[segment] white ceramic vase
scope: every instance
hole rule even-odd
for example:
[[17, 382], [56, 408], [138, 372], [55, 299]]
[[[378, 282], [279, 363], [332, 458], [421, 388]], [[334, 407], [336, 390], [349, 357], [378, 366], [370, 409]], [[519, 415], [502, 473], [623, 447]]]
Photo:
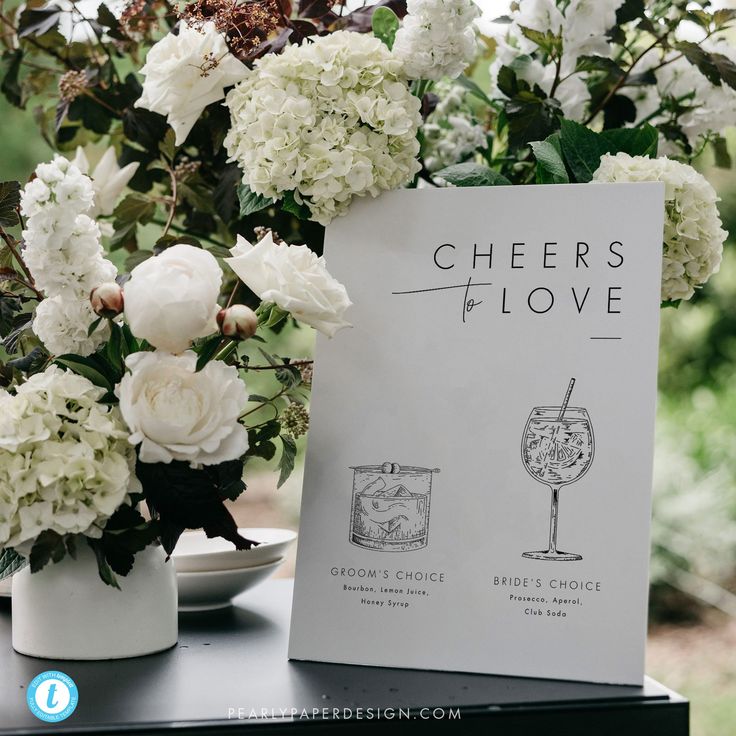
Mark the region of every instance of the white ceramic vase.
[[12, 586], [12, 645], [17, 652], [36, 657], [55, 659], [97, 660], [127, 658], [158, 652], [173, 646], [178, 637], [176, 576], [174, 566], [161, 547], [149, 547], [137, 554], [131, 572], [125, 577], [118, 576], [120, 591], [103, 583], [98, 574], [96, 558], [85, 542], [77, 545], [77, 560], [68, 556], [58, 563], [49, 563], [39, 572], [31, 574], [28, 566], [14, 575]]

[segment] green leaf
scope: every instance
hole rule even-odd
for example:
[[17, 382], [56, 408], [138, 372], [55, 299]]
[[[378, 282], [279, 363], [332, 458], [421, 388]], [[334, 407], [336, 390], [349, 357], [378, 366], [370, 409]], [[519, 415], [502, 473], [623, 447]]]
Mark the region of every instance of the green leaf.
[[456, 164], [445, 168], [435, 173], [435, 175], [456, 186], [461, 187], [487, 186], [504, 185], [510, 185], [511, 183], [506, 177], [490, 168], [482, 165], [471, 162]]
[[116, 371], [116, 382], [121, 379], [124, 373], [123, 354], [123, 335], [121, 326], [112, 320], [109, 320], [110, 332], [110, 337], [104, 349], [104, 355], [107, 361]]
[[561, 133], [560, 140], [563, 155], [576, 181], [582, 183], [586, 183], [592, 180], [593, 175], [599, 166], [601, 156], [609, 152], [609, 146], [603, 136], [578, 123], [564, 119], [561, 122]]
[[728, 57], [723, 54], [717, 53], [711, 53], [711, 59], [718, 72], [723, 83], [736, 90], [736, 64]]
[[116, 229], [124, 224], [133, 222], [135, 223], [146, 224], [155, 216], [156, 210], [156, 203], [146, 195], [136, 192], [127, 195], [117, 206], [114, 211], [115, 223]]
[[12, 227], [19, 224], [19, 218], [16, 210], [20, 207], [20, 183], [17, 181], [0, 182], [0, 227]]
[[483, 91], [476, 82], [466, 76], [462, 75], [455, 80], [455, 83], [466, 89], [469, 93], [482, 101], [489, 106], [493, 107], [493, 103], [491, 100]]
[[714, 153], [715, 165], [720, 168], [729, 169], [732, 167], [732, 161], [728, 150], [726, 138], [719, 136], [712, 140], [712, 144]]
[[645, 5], [644, 0], [626, 0], [618, 9], [616, 13], [616, 24], [620, 25], [645, 16]]
[[656, 157], [658, 145], [658, 130], [652, 126], [647, 124], [637, 128], [625, 128], [605, 130], [600, 134], [608, 145], [610, 153], [623, 152], [633, 156], [639, 156]]
[[732, 20], [736, 19], [736, 9], [732, 8], [724, 8], [715, 11], [713, 15], [714, 22], [718, 30], [722, 28]]
[[88, 357], [83, 357], [70, 354], [59, 356], [53, 361], [63, 367], [69, 368], [73, 372], [86, 378], [96, 385], [105, 389], [111, 393], [113, 389], [113, 384], [101, 371], [92, 359]]
[[60, 561], [66, 554], [66, 548], [63, 536], [52, 530], [44, 530], [38, 536], [34, 542], [30, 552], [29, 558], [31, 573], [39, 572], [47, 564], [51, 561], [55, 563]]
[[615, 61], [609, 58], [595, 55], [584, 55], [577, 58], [576, 68], [576, 72], [604, 72], [617, 80], [624, 76], [624, 71]]
[[512, 148], [519, 148], [535, 140], [542, 140], [559, 128], [561, 112], [559, 102], [553, 98], [545, 98], [543, 92], [535, 86], [534, 91], [522, 90], [506, 104], [506, 113], [508, 121], [509, 143]]
[[238, 186], [237, 192], [240, 208], [240, 217], [242, 218], [262, 210], [274, 204], [274, 200], [255, 193], [246, 185], [242, 183]]
[[94, 333], [101, 323], [103, 318], [99, 317], [92, 322], [87, 331], [87, 336], [89, 337]]
[[130, 221], [117, 225], [115, 230], [110, 240], [110, 251], [118, 250], [124, 247], [128, 247], [137, 248], [137, 221]]
[[93, 551], [95, 555], [98, 567], [98, 572], [101, 579], [106, 584], [119, 590], [120, 586], [115, 575], [111, 569], [105, 557], [105, 553], [99, 540], [87, 538], [88, 545]]
[[6, 73], [0, 85], [0, 90], [11, 105], [20, 108], [24, 107], [23, 95], [21, 86], [19, 82], [19, 75], [24, 53], [22, 49], [16, 49], [15, 51], [6, 53], [5, 58], [10, 60]]
[[279, 462], [280, 475], [277, 484], [277, 488], [281, 487], [289, 477], [294, 470], [297, 447], [295, 441], [289, 436], [283, 434], [279, 436], [283, 445], [283, 450]]
[[12, 548], [8, 548], [0, 551], [0, 580], [7, 578], [27, 565], [28, 561], [24, 557], [20, 555]]
[[311, 212], [306, 204], [301, 204], [296, 201], [294, 193], [291, 190], [284, 193], [282, 204], [283, 210], [289, 212], [302, 220], [308, 220], [311, 216]]
[[713, 85], [720, 86], [721, 82], [720, 73], [711, 55], [698, 44], [687, 41], [682, 41], [675, 44], [674, 48], [682, 53], [686, 59], [698, 69]]
[[210, 360], [214, 358], [223, 339], [222, 335], [216, 334], [206, 339], [199, 347], [197, 351], [198, 355], [196, 366], [196, 372], [201, 371], [207, 364]]
[[544, 141], [535, 141], [530, 144], [537, 163], [537, 179], [539, 183], [549, 183], [556, 184], [569, 182], [569, 178], [562, 155], [559, 134], [555, 133]]
[[176, 142], [175, 144], [176, 134], [172, 128], [168, 128], [163, 140], [159, 144], [159, 150], [162, 155], [169, 163], [173, 163], [176, 153]]
[[149, 250], [136, 250], [127, 257], [124, 267], [126, 272], [130, 273], [134, 268], [155, 255]]
[[394, 43], [395, 37], [400, 25], [398, 16], [388, 7], [384, 6], [379, 6], [374, 11], [371, 17], [371, 23], [373, 34], [380, 40], [391, 50]]
[[519, 26], [520, 30], [525, 37], [534, 43], [546, 54], [552, 57], [558, 57], [562, 51], [562, 39], [560, 35], [556, 34], [551, 30], [541, 31], [523, 26]]

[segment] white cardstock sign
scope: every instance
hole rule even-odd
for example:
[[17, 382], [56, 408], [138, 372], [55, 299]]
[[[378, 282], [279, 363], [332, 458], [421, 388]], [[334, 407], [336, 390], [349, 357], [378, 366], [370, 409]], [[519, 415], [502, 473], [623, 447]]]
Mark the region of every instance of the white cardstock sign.
[[643, 682], [648, 580], [650, 504], [657, 363], [664, 184], [642, 183], [402, 190], [359, 202], [327, 229], [325, 252], [330, 272], [345, 284], [354, 303], [347, 315], [353, 325], [330, 340], [318, 338], [289, 654], [294, 659], [632, 684]]

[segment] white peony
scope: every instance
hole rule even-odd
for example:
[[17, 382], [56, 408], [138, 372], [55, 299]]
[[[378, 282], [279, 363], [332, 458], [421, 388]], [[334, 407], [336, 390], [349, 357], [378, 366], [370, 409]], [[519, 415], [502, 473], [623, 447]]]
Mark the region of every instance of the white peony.
[[270, 231], [254, 246], [240, 236], [235, 247], [231, 249], [232, 257], [224, 259], [242, 281], [264, 302], [272, 302], [298, 319], [331, 337], [341, 328], [351, 325], [343, 319], [344, 313], [351, 303], [345, 287], [328, 273], [324, 259], [318, 256], [305, 245], [275, 244]]
[[206, 22], [200, 30], [181, 23], [177, 36], [171, 32], [151, 47], [141, 72], [146, 77], [143, 86], [143, 93], [135, 105], [167, 116], [167, 121], [176, 133], [176, 145], [183, 144], [192, 128], [207, 106], [224, 98], [224, 90], [244, 77], [247, 72], [246, 67], [229, 52], [225, 39], [216, 29], [212, 22]]
[[231, 114], [231, 128], [224, 141], [231, 160], [236, 161], [243, 172], [243, 183], [256, 193], [277, 200], [288, 194], [308, 207], [314, 220], [326, 225], [335, 217], [346, 212], [353, 196], [377, 195], [408, 183], [419, 170], [417, 130], [421, 122], [419, 99], [411, 94], [402, 73], [402, 66], [381, 41], [367, 34], [339, 31], [304, 44], [288, 46], [282, 54], [269, 54], [255, 61], [253, 70], [228, 94], [226, 102]]
[[691, 166], [662, 157], [655, 159], [620, 153], [602, 156], [600, 166], [593, 176], [593, 182], [634, 182], [661, 181], [666, 183], [662, 286], [662, 299], [666, 301], [686, 300], [692, 297], [696, 288], [703, 285], [720, 267], [724, 242], [728, 234], [722, 228], [716, 204], [719, 199], [711, 184]]
[[115, 208], [118, 198], [136, 172], [139, 166], [139, 162], [133, 162], [121, 168], [118, 164], [114, 148], [111, 146], [106, 149], [91, 173], [89, 161], [83, 148], [78, 146], [73, 162], [82, 173], [91, 176], [94, 192], [94, 205], [90, 213], [91, 217], [111, 215]]
[[44, 299], [37, 307], [32, 324], [33, 331], [52, 355], [72, 353], [82, 356], [89, 356], [110, 336], [109, 325], [104, 320], [92, 334], [88, 335], [89, 328], [98, 317], [93, 311], [89, 300], [70, 298], [57, 296]]
[[216, 318], [219, 308], [217, 303], [222, 280], [222, 272], [214, 256], [205, 250], [186, 244], [177, 244], [135, 267], [124, 287], [124, 314], [131, 331], [136, 337], [147, 340], [154, 347], [173, 353], [179, 353], [187, 349], [195, 339], [209, 335], [217, 331]]
[[84, 534], [97, 537], [105, 522], [125, 500], [129, 491], [137, 491], [140, 487], [134, 474], [135, 455], [117, 409], [98, 402], [105, 392], [87, 379], [52, 366], [42, 373], [36, 374], [18, 387], [15, 395], [0, 392], [0, 547], [27, 547], [42, 531], [51, 530], [61, 534]]
[[403, 62], [406, 75], [411, 79], [439, 80], [445, 77], [456, 78], [474, 58], [477, 48], [473, 23], [480, 15], [480, 10], [473, 0], [407, 0], [408, 12], [396, 34], [393, 50], [394, 55]]
[[126, 360], [128, 370], [116, 390], [122, 414], [132, 432], [129, 442], [134, 445], [140, 444], [139, 459], [146, 463], [186, 461], [193, 467], [217, 464], [242, 457], [248, 447], [247, 430], [237, 421], [245, 408], [248, 398], [246, 387], [235, 368], [220, 361], [210, 361], [201, 371], [196, 372], [197, 355], [190, 350], [178, 356], [156, 351], [131, 354]]

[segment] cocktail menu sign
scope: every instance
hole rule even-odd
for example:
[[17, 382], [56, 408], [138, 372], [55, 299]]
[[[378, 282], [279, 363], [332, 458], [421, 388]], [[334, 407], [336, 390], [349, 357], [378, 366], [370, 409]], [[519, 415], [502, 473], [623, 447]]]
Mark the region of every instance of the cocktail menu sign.
[[656, 183], [404, 190], [359, 203], [328, 228], [325, 253], [331, 273], [345, 284], [354, 303], [347, 315], [354, 328], [318, 342], [289, 655], [296, 659], [636, 684], [643, 680], [648, 578], [650, 502], [656, 382], [664, 186]]

